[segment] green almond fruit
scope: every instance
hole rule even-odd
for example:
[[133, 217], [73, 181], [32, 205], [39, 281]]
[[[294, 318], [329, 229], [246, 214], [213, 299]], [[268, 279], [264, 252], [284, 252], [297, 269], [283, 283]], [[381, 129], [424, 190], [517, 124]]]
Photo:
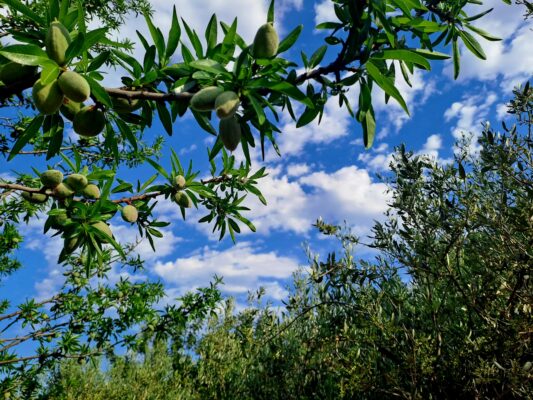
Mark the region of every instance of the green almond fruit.
[[122, 208], [121, 213], [123, 220], [127, 222], [132, 223], [136, 222], [138, 218], [138, 210], [132, 205], [126, 205], [126, 206]]
[[48, 170], [42, 173], [40, 177], [40, 179], [43, 185], [44, 186], [48, 188], [54, 188], [60, 184], [63, 180], [63, 175], [61, 171], [52, 169], [53, 170]]
[[88, 184], [81, 192], [84, 197], [88, 199], [91, 199], [96, 200], [100, 198], [101, 194], [100, 190], [97, 185], [92, 184]]
[[42, 193], [26, 192], [22, 192], [21, 195], [24, 199], [31, 203], [37, 204], [41, 204], [46, 202], [48, 200], [48, 196], [47, 195]]
[[279, 45], [279, 37], [272, 23], [270, 22], [261, 26], [258, 30], [254, 39], [253, 46], [252, 50], [254, 58], [258, 59], [265, 58], [270, 58], [274, 57], [277, 53]]
[[33, 66], [22, 65], [15, 62], [8, 62], [0, 67], [0, 79], [5, 85], [9, 85], [23, 80], [33, 76], [37, 73], [37, 68]]
[[180, 175], [178, 175], [177, 177], [176, 175], [174, 182], [176, 187], [180, 190], [184, 189], [186, 186], [186, 180], [184, 176]]
[[113, 97], [112, 100], [113, 110], [120, 114], [128, 114], [133, 112], [137, 110], [142, 107], [142, 102], [138, 99], [117, 98]]
[[56, 186], [53, 190], [53, 194], [55, 198], [61, 199], [65, 199], [74, 195], [74, 190], [64, 183], [60, 183], [60, 184]]
[[49, 216], [50, 226], [55, 229], [59, 229], [63, 227], [66, 223], [68, 220], [67, 211], [65, 210], [58, 210], [58, 212], [60, 211], [62, 212]]
[[63, 66], [66, 62], [65, 54], [68, 47], [71, 42], [70, 34], [66, 28], [59, 21], [54, 21], [50, 26], [46, 34], [45, 40], [46, 52], [49, 58], [51, 59], [61, 66]]
[[235, 92], [231, 91], [225, 91], [218, 96], [215, 101], [215, 107], [217, 115], [221, 119], [233, 117], [237, 110], [240, 104], [239, 96]]
[[86, 106], [81, 109], [75, 116], [73, 122], [73, 127], [74, 131], [80, 135], [90, 137], [96, 136], [102, 132], [105, 127], [106, 121], [104, 113], [93, 106]]
[[230, 151], [234, 151], [238, 146], [241, 140], [241, 127], [239, 121], [234, 116], [226, 119], [221, 119], [219, 125], [219, 135], [222, 142], [226, 149]]
[[81, 103], [75, 102], [67, 98], [65, 98], [63, 104], [60, 108], [60, 111], [62, 115], [66, 118], [71, 121], [73, 121], [75, 116], [80, 110], [84, 105]]
[[81, 103], [85, 101], [89, 98], [90, 94], [90, 87], [86, 79], [81, 75], [74, 71], [65, 71], [59, 76], [58, 81], [59, 86], [64, 95], [69, 99], [75, 102]]
[[[112, 238], [113, 238], [113, 235], [109, 225], [102, 221], [98, 221], [98, 222], [92, 224], [92, 226]], [[107, 240], [102, 240], [103, 243], [108, 243], [110, 242], [106, 239]]]
[[178, 191], [180, 192], [175, 193], [174, 198], [175, 202], [181, 207], [186, 208], [191, 208], [193, 204], [191, 200], [188, 195], [184, 192], [182, 191]]
[[64, 183], [69, 187], [76, 192], [81, 192], [88, 184], [88, 182], [87, 177], [81, 174], [72, 174], [68, 176], [67, 177]]
[[75, 238], [65, 239], [64, 245], [64, 249], [69, 253], [71, 253], [79, 246], [80, 240], [79, 242], [79, 237], [73, 237]]
[[215, 108], [215, 101], [218, 96], [223, 92], [223, 89], [215, 86], [209, 86], [211, 87], [206, 87], [195, 93], [190, 102], [190, 106], [193, 110], [200, 111], [209, 111]]
[[63, 103], [64, 96], [56, 80], [49, 84], [43, 85], [39, 78], [34, 85], [32, 91], [32, 97], [35, 105], [38, 110], [43, 114], [48, 115], [56, 113], [60, 108]]

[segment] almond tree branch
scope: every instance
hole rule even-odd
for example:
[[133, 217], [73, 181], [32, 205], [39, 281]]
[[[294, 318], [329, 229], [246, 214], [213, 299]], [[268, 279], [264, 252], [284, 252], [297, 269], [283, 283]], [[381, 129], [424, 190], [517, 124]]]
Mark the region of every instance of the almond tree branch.
[[[11, 194], [12, 192], [16, 191], [32, 193], [41, 193], [49, 196], [55, 198], [53, 190], [48, 188], [34, 188], [25, 186], [20, 184], [6, 183], [0, 182], [0, 189], [7, 189], [7, 191], [0, 194], [0, 198], [3, 197], [7, 193]], [[116, 204], [126, 203], [128, 204], [135, 201], [142, 200], [146, 200], [158, 197], [163, 195], [166, 193], [161, 191], [147, 193], [111, 200], [110, 201]], [[229, 181], [231, 178], [228, 176], [221, 176], [200, 181], [203, 185], [212, 183], [217, 184]]]
[[[176, 93], [172, 92], [168, 93], [161, 93], [144, 90], [129, 90], [123, 86], [122, 88], [104, 88], [109, 96], [119, 98], [147, 100], [151, 100], [161, 102], [184, 101], [189, 101], [194, 94], [190, 92]], [[310, 79], [319, 79], [321, 76], [333, 73], [338, 73], [342, 71], [347, 67], [347, 63], [343, 62], [345, 48], [343, 48], [337, 59], [327, 66], [317, 68], [313, 70], [302, 73], [296, 79], [295, 83], [298, 85]], [[0, 86], [0, 99], [6, 99], [14, 95], [19, 94], [23, 91], [32, 87], [39, 77], [35, 75], [9, 85], [4, 86]]]

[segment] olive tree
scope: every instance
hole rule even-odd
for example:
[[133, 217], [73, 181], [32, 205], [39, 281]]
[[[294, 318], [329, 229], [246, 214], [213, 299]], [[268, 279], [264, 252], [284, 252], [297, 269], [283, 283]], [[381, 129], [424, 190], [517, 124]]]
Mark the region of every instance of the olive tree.
[[[274, 28], [274, 0], [269, 6], [266, 23], [259, 27], [253, 43], [248, 43], [239, 35], [237, 20], [225, 23], [213, 15], [207, 23], [203, 38], [173, 11], [169, 32], [163, 32], [153, 23], [149, 1], [142, 0], [105, 1], [101, 0], [5, 0], [1, 1], [0, 36], [6, 40], [0, 49], [0, 100], [5, 113], [1, 123], [0, 150], [8, 161], [31, 155], [42, 157], [49, 167], [1, 181], [2, 249], [1, 270], [4, 277], [21, 267], [15, 255], [21, 241], [18, 224], [45, 214], [45, 232], [65, 239], [58, 263], [64, 265], [66, 283], [58, 294], [44, 301], [30, 300], [13, 308], [7, 300], [1, 304], [3, 333], [16, 326], [23, 326], [29, 332], [1, 340], [0, 355], [5, 389], [22, 381], [32, 386], [32, 373], [48, 367], [60, 358], [82, 358], [112, 350], [118, 344], [135, 347], [152, 334], [172, 333], [212, 307], [219, 295], [215, 284], [183, 299], [183, 303], [160, 312], [153, 307], [165, 295], [159, 283], [134, 283], [124, 280], [113, 286], [105, 279], [113, 263], [137, 270], [143, 262], [134, 255], [135, 244], [117, 243], [107, 221], [118, 216], [138, 227], [139, 235], [153, 245], [168, 222], [157, 220], [153, 212], [159, 199], [172, 199], [185, 218], [191, 206], [205, 212], [197, 223], [209, 223], [219, 235], [234, 238], [243, 228], [255, 230], [243, 202], [248, 194], [266, 202], [257, 185], [267, 172], [264, 167], [252, 166], [250, 148], [260, 147], [263, 158], [267, 145], [279, 152], [276, 142], [280, 113], [287, 112], [299, 128], [321, 118], [327, 101], [338, 101], [362, 128], [365, 147], [372, 147], [377, 123], [373, 105], [374, 88], [381, 88], [387, 100], [397, 101], [407, 113], [407, 106], [396, 84], [397, 79], [408, 81], [415, 70], [430, 70], [432, 63], [452, 58], [456, 78], [460, 70], [460, 43], [482, 60], [486, 57], [476, 37], [499, 40], [472, 24], [490, 11], [481, 7], [475, 15], [465, 13], [467, 3], [482, 5], [480, 1], [362, 0], [331, 0], [337, 19], [315, 27], [325, 33], [325, 44], [297, 61], [284, 57], [295, 44], [304, 27], [297, 26], [281, 39]], [[163, 139], [149, 130], [158, 119], [169, 136], [180, 128], [179, 119], [190, 112], [201, 129], [217, 138], [208, 153], [210, 171], [197, 171], [192, 160], [184, 165], [174, 151], [169, 160], [159, 157]], [[112, 32], [123, 23], [127, 8], [144, 16], [150, 38], [138, 33], [138, 41], [145, 53], [142, 62], [131, 56], [132, 41], [113, 41]], [[128, 182], [119, 174], [124, 167], [143, 164], [154, 172], [147, 181]], [[121, 87], [106, 87], [104, 68], [124, 70]], [[30, 341], [37, 343], [37, 354], [22, 357], [16, 351], [18, 345]], [[79, 139], [73, 142], [65, 136], [65, 127], [71, 124]], [[358, 104], [349, 104], [348, 90], [359, 91]], [[98, 29], [88, 29], [88, 21], [101, 21]], [[245, 161], [238, 163], [233, 152], [242, 152]]]
[[[320, 257], [309, 250], [309, 265], [296, 273], [285, 306], [280, 311], [265, 301], [261, 289], [251, 295], [249, 306], [236, 312], [234, 299], [227, 299], [220, 312], [206, 318], [203, 329], [192, 331], [196, 340], [175, 343], [155, 342], [141, 353], [112, 359], [106, 372], [96, 365], [63, 362], [52, 374], [41, 398], [57, 400], [84, 397], [89, 400], [118, 399], [130, 396], [141, 398], [234, 399], [370, 399], [487, 398], [530, 399], [533, 394], [531, 343], [530, 328], [533, 322], [531, 270], [533, 235], [533, 147], [531, 125], [533, 113], [533, 90], [528, 85], [516, 91], [508, 110], [517, 116], [516, 125], [504, 124], [502, 128], [485, 126], [479, 141], [480, 154], [469, 153], [471, 141], [461, 141], [455, 162], [440, 165], [427, 155], [417, 155], [400, 146], [395, 153], [388, 176], [391, 200], [387, 218], [374, 226], [372, 238], [358, 238], [345, 227], [331, 225], [319, 219], [315, 227], [323, 234], [335, 238], [341, 250]], [[374, 247], [376, 257], [359, 259], [358, 253], [363, 244]]]

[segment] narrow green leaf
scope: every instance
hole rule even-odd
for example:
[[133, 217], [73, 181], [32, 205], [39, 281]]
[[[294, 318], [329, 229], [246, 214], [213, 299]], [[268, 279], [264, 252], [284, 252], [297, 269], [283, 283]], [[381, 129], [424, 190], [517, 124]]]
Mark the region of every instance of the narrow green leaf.
[[309, 61], [309, 68], [314, 68], [320, 64], [320, 63], [323, 59], [325, 55], [327, 50], [327, 46], [323, 45], [314, 52]]
[[254, 87], [258, 85], [257, 87], [261, 87], [286, 94], [290, 97], [295, 99], [301, 102], [310, 108], [314, 108], [313, 102], [303, 93], [296, 87], [290, 83], [285, 81], [281, 82], [257, 81], [256, 83], [252, 82], [250, 86]]
[[51, 60], [50, 61], [50, 62], [43, 65], [42, 68], [40, 78], [41, 82], [45, 85], [52, 83], [58, 77], [60, 72], [60, 68], [56, 63]]
[[183, 58], [186, 63], [192, 62], [194, 59], [193, 55], [192, 54], [185, 44], [182, 43], [182, 47], [181, 51]]
[[152, 21], [148, 13], [145, 13], [144, 16], [149, 29], [150, 33], [158, 52], [159, 59], [161, 60], [165, 55], [165, 45], [164, 38], [160, 30], [154, 26]]
[[170, 113], [166, 106], [167, 105], [163, 102], [156, 102], [156, 107], [158, 111], [158, 114], [163, 125], [169, 136], [170, 135], [171, 136], [173, 132], [172, 129], [172, 122]]
[[263, 125], [264, 124], [266, 120], [266, 116], [262, 107], [259, 100], [252, 94], [248, 94], [247, 97], [252, 105], [256, 113], [258, 119], [259, 125]]
[[59, 114], [55, 114], [51, 116], [52, 123], [51, 126], [51, 136], [46, 157], [47, 161], [60, 152], [61, 146], [63, 142], [64, 124], [63, 118], [58, 115]]
[[142, 67], [141, 65], [136, 59], [129, 55], [120, 51], [114, 49], [113, 53], [123, 61], [132, 67], [133, 72], [135, 77], [139, 77], [142, 72]]
[[193, 114], [196, 120], [202, 129], [211, 134], [216, 136], [217, 132], [210, 122], [208, 118], [204, 113], [195, 111], [195, 110], [190, 109]]
[[146, 158], [146, 161], [154, 167], [161, 175], [167, 179], [171, 179], [170, 178], [167, 172], [156, 162], [149, 158]]
[[177, 15], [175, 6], [173, 6], [173, 12], [172, 19], [171, 28], [169, 32], [168, 41], [166, 51], [166, 56], [169, 60], [176, 50], [181, 36], [181, 29]]
[[469, 33], [465, 31], [459, 30], [458, 29], [458, 33], [461, 38], [462, 38], [463, 42], [468, 49], [477, 57], [483, 60], [486, 60], [486, 56], [481, 46], [477, 40]]
[[188, 36], [195, 51], [196, 55], [199, 59], [203, 57], [203, 50], [201, 42], [196, 32], [190, 28], [186, 22], [182, 17], [182, 22]]
[[8, 161], [12, 160], [19, 152], [28, 142], [30, 140], [35, 137], [41, 127], [44, 120], [44, 115], [37, 115], [33, 120], [26, 129], [24, 133], [22, 134], [14, 145], [8, 157]]
[[320, 30], [337, 30], [343, 27], [343, 25], [337, 22], [323, 22], [325, 23], [321, 23], [316, 26], [315, 29]]
[[[156, 50], [155, 46], [151, 45], [153, 46], [149, 46], [145, 54], [143, 62], [143, 69], [145, 73], [151, 71], [151, 70], [155, 63]], [[157, 79], [157, 75], [156, 73], [156, 77]]]
[[84, 34], [80, 32], [77, 36], [69, 45], [65, 53], [65, 57], [67, 61], [69, 61], [76, 57], [80, 56], [83, 50], [84, 50], [85, 36]]
[[314, 120], [319, 113], [321, 109], [321, 108], [317, 107], [313, 108], [306, 107], [305, 111], [303, 113], [298, 120], [295, 128], [299, 128], [304, 126], [308, 124]]
[[464, 19], [464, 21], [469, 22], [471, 22], [480, 18], [491, 12], [492, 12], [493, 8], [491, 8], [487, 10], [475, 15]]
[[214, 159], [218, 153], [222, 150], [223, 146], [223, 142], [221, 140], [219, 136], [217, 136], [217, 138], [213, 147], [209, 153], [209, 159], [210, 161]]
[[214, 49], [217, 44], [218, 23], [216, 15], [217, 14], [213, 14], [207, 26], [205, 33], [206, 42], [207, 42], [208, 49]]
[[197, 60], [188, 63], [189, 66], [199, 70], [205, 71], [217, 75], [223, 75], [231, 79], [231, 73], [228, 72], [222, 65], [215, 61], [210, 59], [201, 59]]
[[413, 51], [421, 55], [427, 59], [438, 60], [443, 60], [448, 59], [451, 57], [450, 56], [444, 53], [443, 53], [432, 51], [425, 49], [413, 49]]
[[460, 71], [460, 54], [457, 39], [454, 39], [452, 43], [453, 60], [454, 72], [454, 79], [457, 79], [459, 75]]
[[136, 138], [131, 129], [130, 126], [121, 120], [120, 119], [116, 119], [115, 121], [119, 130], [126, 140], [129, 141], [135, 151], [139, 150], [138, 149], [137, 142]]
[[68, 14], [68, 12], [70, 4], [70, 0], [61, 0], [61, 5], [58, 18], [59, 21], [63, 22], [65, 18]]
[[3, 3], [7, 5], [14, 10], [19, 12], [32, 20], [38, 24], [36, 25], [45, 26], [47, 22], [40, 16], [34, 12], [28, 7], [19, 0], [2, 0], [2, 4]]
[[376, 125], [374, 113], [372, 106], [370, 109], [365, 113], [365, 117], [362, 124], [363, 128], [363, 133], [364, 145], [367, 150], [372, 147], [375, 136]]
[[297, 40], [303, 29], [303, 25], [299, 25], [299, 26], [289, 33], [289, 35], [280, 42], [278, 49], [278, 54], [280, 54], [290, 49]]
[[84, 35], [85, 37], [82, 49], [84, 50], [82, 51], [86, 51], [88, 50], [96, 44], [104, 40], [107, 32], [107, 28], [99, 28], [88, 32]]
[[28, 65], [35, 66], [44, 64], [50, 61], [47, 55], [44, 50], [39, 47], [35, 45], [29, 44], [24, 45], [16, 44], [17, 45], [12, 45], [1, 48], [0, 53], [2, 55], [10, 60], [23, 65]]
[[108, 94], [102, 86], [94, 79], [87, 75], [83, 76], [85, 77], [89, 84], [91, 88], [91, 94], [102, 104], [109, 108], [112, 108], [112, 104], [111, 99]]
[[366, 68], [368, 73], [373, 80], [381, 87], [386, 94], [392, 97], [397, 101], [408, 115], [409, 111], [405, 102], [405, 101], [398, 90], [394, 85], [393, 81], [387, 77], [383, 75], [375, 63], [370, 59], [366, 64]]
[[98, 69], [107, 61], [108, 61], [111, 54], [109, 51], [105, 51], [101, 53], [91, 61], [87, 70], [88, 72], [97, 70]]
[[494, 36], [487, 32], [479, 28], [469, 24], [464, 25], [469, 29], [478, 34], [487, 40], [492, 41], [501, 41], [502, 39], [498, 37]]
[[382, 59], [399, 60], [412, 63], [417, 65], [427, 70], [431, 69], [430, 65], [426, 58], [420, 55], [413, 51], [405, 49], [388, 49], [380, 52], [376, 53], [371, 56], [372, 59]]
[[49, 20], [52, 21], [53, 21], [59, 17], [60, 7], [59, 0], [49, 0]]
[[275, 14], [275, 0], [271, 0], [267, 15], [267, 22], [269, 22], [273, 23], [274, 22]]

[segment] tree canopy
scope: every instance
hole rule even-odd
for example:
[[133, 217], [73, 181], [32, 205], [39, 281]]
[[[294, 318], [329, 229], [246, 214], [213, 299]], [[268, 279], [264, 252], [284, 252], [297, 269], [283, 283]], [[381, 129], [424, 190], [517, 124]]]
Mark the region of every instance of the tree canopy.
[[[174, 9], [170, 31], [164, 33], [154, 24], [149, 2], [142, 0], [105, 1], [101, 0], [38, 0], [30, 2], [2, 0], [0, 20], [1, 105], [4, 112], [0, 132], [0, 150], [8, 161], [33, 154], [44, 159], [36, 170], [0, 181], [0, 211], [2, 224], [0, 270], [3, 278], [21, 267], [16, 252], [22, 240], [17, 224], [46, 214], [45, 233], [64, 238], [64, 248], [57, 262], [64, 265], [65, 285], [57, 295], [41, 301], [30, 300], [13, 308], [6, 299], [1, 305], [3, 332], [19, 327], [30, 327], [29, 333], [2, 340], [0, 352], [4, 389], [22, 384], [29, 394], [38, 383], [34, 377], [63, 358], [80, 359], [112, 351], [117, 345], [138, 348], [150, 337], [183, 332], [190, 322], [207, 314], [220, 297], [215, 284], [184, 297], [180, 305], [158, 310], [155, 305], [165, 295], [161, 283], [121, 281], [113, 287], [104, 278], [114, 262], [137, 271], [143, 262], [134, 254], [135, 244], [117, 243], [107, 221], [119, 216], [138, 227], [139, 235], [153, 245], [168, 222], [155, 219], [153, 210], [159, 199], [171, 199], [185, 218], [191, 206], [205, 211], [198, 223], [208, 223], [221, 238], [228, 234], [233, 239], [243, 228], [256, 230], [246, 216], [245, 196], [254, 196], [267, 203], [257, 184], [267, 173], [264, 167], [252, 165], [251, 149], [259, 146], [264, 157], [267, 145], [278, 151], [276, 143], [280, 113], [287, 112], [299, 127], [321, 119], [327, 102], [338, 101], [361, 127], [366, 148], [373, 146], [377, 123], [373, 107], [376, 87], [383, 91], [386, 101], [397, 101], [407, 113], [407, 105], [396, 85], [399, 78], [408, 82], [415, 70], [430, 70], [432, 64], [452, 57], [455, 77], [460, 74], [459, 42], [480, 59], [487, 58], [476, 38], [499, 40], [474, 25], [490, 11], [481, 7], [471, 16], [464, 11], [468, 1], [375, 0], [367, 1], [331, 0], [337, 19], [315, 27], [327, 33], [324, 44], [308, 55], [302, 52], [300, 61], [285, 57], [296, 43], [303, 27], [299, 26], [280, 39], [274, 27], [275, 3], [271, 1], [265, 24], [259, 28], [253, 43], [246, 43], [238, 33], [238, 20], [222, 22], [214, 14], [206, 23], [205, 34], [198, 34]], [[169, 159], [160, 159], [162, 139], [149, 129], [159, 120], [169, 136], [180, 129], [179, 120], [186, 115], [192, 115], [200, 128], [217, 139], [208, 151], [209, 170], [196, 170], [193, 160], [184, 163], [174, 151]], [[132, 41], [115, 41], [112, 34], [124, 23], [127, 10], [143, 15], [151, 37], [138, 33], [138, 44], [145, 51], [142, 61], [131, 56]], [[143, 164], [155, 172], [147, 181], [128, 182], [120, 174], [124, 167]], [[121, 87], [107, 87], [104, 71], [119, 69], [124, 74]], [[16, 348], [27, 341], [37, 344], [36, 355], [20, 356]], [[347, 90], [358, 90], [358, 104], [349, 104]], [[65, 131], [72, 125], [78, 140], [70, 140]], [[237, 163], [234, 151], [242, 152], [245, 161]]]
[[[316, 228], [325, 235], [336, 237], [342, 250], [321, 257], [309, 251], [309, 265], [295, 274], [291, 292], [282, 311], [265, 302], [261, 291], [253, 294], [247, 308], [237, 312], [233, 299], [226, 299], [221, 306], [222, 310], [190, 330], [194, 341], [186, 335], [169, 341], [157, 341], [140, 352], [112, 359], [110, 368], [103, 372], [98, 366], [68, 362], [56, 370], [43, 398], [58, 400], [84, 396], [89, 400], [118, 399], [133, 395], [141, 399], [157, 398], [218, 399], [367, 399], [488, 398], [529, 399], [533, 394], [533, 360], [531, 351], [532, 297], [531, 271], [533, 234], [532, 90], [528, 85], [517, 90], [508, 110], [517, 116], [517, 125], [494, 128], [486, 125], [479, 140], [480, 154], [470, 153], [471, 139], [465, 139], [453, 163], [441, 166], [428, 156], [416, 155], [402, 147], [396, 150], [388, 183], [392, 201], [387, 220], [374, 226], [372, 238], [358, 238], [347, 228], [317, 221]], [[358, 250], [363, 242], [378, 253], [373, 261], [359, 258]]]

